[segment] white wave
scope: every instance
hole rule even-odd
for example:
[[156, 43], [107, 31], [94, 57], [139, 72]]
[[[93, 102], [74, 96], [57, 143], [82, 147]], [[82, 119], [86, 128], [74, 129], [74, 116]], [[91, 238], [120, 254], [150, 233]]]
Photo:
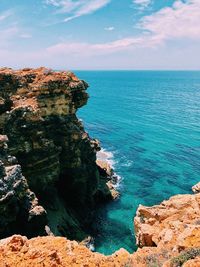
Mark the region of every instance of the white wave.
[[98, 160], [107, 161], [112, 168], [114, 169], [114, 166], [116, 163], [114, 159], [114, 155], [113, 153], [102, 148], [101, 150], [97, 152], [97, 158]]
[[126, 160], [125, 162], [120, 165], [124, 167], [129, 167], [133, 165], [133, 161], [129, 160]]
[[[116, 166], [117, 162], [116, 160], [115, 162], [114, 155], [111, 151], [107, 151], [107, 150], [102, 148], [101, 150], [97, 152], [97, 159], [100, 160], [108, 162], [111, 167], [113, 170], [115, 169], [115, 164]], [[119, 188], [121, 180], [122, 180], [121, 176], [119, 175], [114, 171], [114, 172], [113, 177], [113, 187], [117, 189], [118, 188]]]

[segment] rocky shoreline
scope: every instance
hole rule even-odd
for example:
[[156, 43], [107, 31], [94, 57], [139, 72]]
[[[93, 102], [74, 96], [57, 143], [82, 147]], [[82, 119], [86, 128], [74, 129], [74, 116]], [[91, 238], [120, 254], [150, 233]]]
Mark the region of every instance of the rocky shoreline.
[[[76, 116], [76, 110], [87, 103], [88, 95], [86, 91], [88, 86], [86, 82], [79, 80], [72, 72], [54, 72], [46, 68], [15, 70], [4, 68], [0, 70], [0, 240], [0, 267], [25, 266], [82, 266], [87, 267], [96, 266], [171, 267], [200, 267], [200, 201], [199, 184], [193, 187], [194, 195], [178, 195], [152, 207], [139, 206], [134, 222], [138, 250], [133, 255], [122, 249], [110, 256], [106, 256], [92, 252], [86, 247], [92, 241], [88, 237], [90, 227], [94, 219], [96, 207], [103, 202], [116, 199], [119, 195], [114, 186], [115, 176], [112, 169], [106, 161], [97, 159], [97, 153], [100, 149], [99, 141], [90, 138], [85, 131], [82, 123]], [[83, 242], [70, 241], [74, 239]]]

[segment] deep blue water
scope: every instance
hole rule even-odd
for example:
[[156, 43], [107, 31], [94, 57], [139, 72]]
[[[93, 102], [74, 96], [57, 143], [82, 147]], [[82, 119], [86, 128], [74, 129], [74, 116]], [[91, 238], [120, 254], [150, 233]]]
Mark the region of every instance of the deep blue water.
[[122, 247], [130, 251], [135, 250], [133, 219], [137, 207], [140, 203], [146, 205], [154, 205], [175, 194], [191, 193], [191, 186], [200, 181], [200, 72], [138, 71], [75, 71], [79, 78], [86, 80], [90, 85], [88, 92], [90, 96], [89, 103], [78, 112], [78, 116], [83, 119], [85, 126], [91, 137], [98, 138], [105, 149], [112, 152], [116, 163], [115, 170], [122, 178], [120, 185], [120, 199], [101, 208], [99, 218], [97, 222], [100, 230], [96, 240], [96, 250], [105, 254], [110, 254]]

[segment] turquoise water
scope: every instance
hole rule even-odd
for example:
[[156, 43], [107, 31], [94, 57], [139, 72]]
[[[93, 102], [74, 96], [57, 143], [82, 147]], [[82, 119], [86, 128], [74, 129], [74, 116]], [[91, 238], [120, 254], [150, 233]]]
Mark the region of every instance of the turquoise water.
[[133, 218], [137, 207], [140, 203], [146, 205], [154, 205], [175, 194], [191, 193], [191, 186], [200, 181], [200, 72], [193, 72], [125, 71], [76, 71], [75, 73], [90, 84], [89, 92], [90, 96], [89, 103], [78, 112], [78, 116], [84, 120], [85, 126], [91, 137], [98, 138], [101, 142], [103, 148], [113, 153], [115, 162], [115, 170], [121, 176], [120, 189], [121, 196], [119, 200], [108, 204], [100, 209], [97, 223], [100, 230], [97, 236], [95, 245], [97, 251], [106, 254], [110, 254], [122, 247], [131, 252], [135, 249], [135, 244], [133, 231]]

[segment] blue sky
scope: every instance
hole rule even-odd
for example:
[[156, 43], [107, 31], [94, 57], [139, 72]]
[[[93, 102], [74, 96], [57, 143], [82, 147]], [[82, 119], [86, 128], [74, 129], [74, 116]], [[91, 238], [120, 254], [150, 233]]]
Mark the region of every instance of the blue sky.
[[0, 66], [7, 66], [18, 68], [29, 66], [33, 67], [46, 66], [56, 69], [171, 69], [200, 69], [200, 0], [0, 0]]

